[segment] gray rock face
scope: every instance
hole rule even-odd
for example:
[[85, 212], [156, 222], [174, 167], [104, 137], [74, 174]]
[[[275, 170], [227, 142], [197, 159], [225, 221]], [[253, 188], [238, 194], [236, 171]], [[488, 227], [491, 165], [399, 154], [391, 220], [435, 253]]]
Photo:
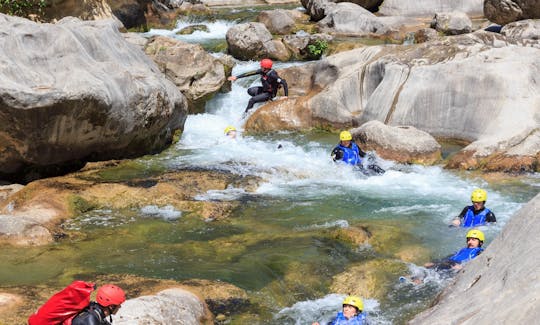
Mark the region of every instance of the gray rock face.
[[483, 8], [484, 0], [384, 0], [379, 9], [379, 14], [387, 16], [395, 16], [399, 15], [408, 16], [432, 16], [438, 12], [446, 12], [456, 10], [464, 12], [470, 15], [483, 15]]
[[239, 24], [230, 28], [226, 34], [226, 40], [228, 44], [228, 50], [231, 55], [238, 59], [243, 60], [258, 59], [266, 57], [274, 59], [286, 61], [290, 56], [290, 54], [283, 43], [277, 40], [273, 40], [271, 34], [263, 23], [254, 22], [252, 23]]
[[179, 288], [172, 288], [160, 292], [155, 295], [149, 296], [144, 296], [127, 300], [119, 311], [113, 318], [114, 324], [127, 325], [160, 324], [164, 325], [173, 324], [200, 324], [202, 319], [205, 314], [205, 306], [194, 294]]
[[268, 11], [263, 11], [257, 16], [257, 21], [264, 24], [271, 33], [285, 35], [291, 33], [295, 25], [295, 21], [292, 16], [288, 11], [280, 9]]
[[[532, 324], [537, 322], [540, 317], [540, 312], [538, 284], [538, 274], [536, 270], [540, 269], [540, 242], [537, 237], [540, 227], [540, 193], [516, 213], [500, 233], [480, 256], [471, 261], [457, 277], [455, 282], [447, 288], [439, 298], [436, 305], [411, 320], [410, 324]], [[464, 308], [463, 299], [472, 302]]]
[[45, 169], [52, 166], [64, 165], [89, 159], [96, 160], [136, 156], [162, 149], [171, 141], [174, 131], [183, 127], [187, 112], [186, 99], [175, 86], [162, 75], [156, 65], [137, 47], [125, 41], [111, 21], [81, 21], [75, 18], [68, 17], [55, 24], [37, 24], [21, 18], [0, 15], [0, 22], [4, 31], [0, 36], [0, 61], [4, 68], [0, 72], [0, 176], [21, 173], [23, 169]]
[[386, 32], [389, 28], [373, 14], [361, 6], [351, 3], [344, 2], [336, 4], [330, 8], [326, 9], [326, 17], [317, 24], [325, 29], [330, 29], [335, 32], [342, 33], [367, 34], [372, 33], [381, 34]]
[[469, 33], [472, 31], [472, 22], [468, 16], [464, 12], [453, 11], [452, 12], [442, 13], [437, 13], [433, 19], [431, 23], [431, 27], [442, 33], [446, 35], [456, 35], [460, 34]]
[[441, 146], [432, 136], [427, 133], [410, 126], [398, 126], [394, 127], [386, 125], [379, 121], [370, 121], [357, 128], [350, 130], [355, 139], [358, 138], [362, 148], [365, 150], [375, 150], [380, 157], [403, 163], [411, 163], [432, 164], [441, 159]]
[[504, 25], [515, 21], [527, 19], [540, 19], [540, 4], [538, 0], [484, 0], [484, 13], [487, 19], [497, 24]]
[[526, 20], [523, 20], [510, 23], [504, 26], [501, 30], [501, 34], [514, 39], [523, 39], [540, 40], [540, 19], [530, 19]]
[[301, 2], [303, 6], [313, 21], [319, 21], [325, 17], [326, 15], [326, 8], [330, 6], [331, 7], [335, 5], [335, 4], [327, 0], [301, 0]]
[[168, 76], [187, 98], [190, 104], [190, 111], [195, 112], [199, 111], [204, 108], [205, 100], [220, 90], [226, 80], [225, 72], [223, 64], [216, 58], [209, 54], [199, 44], [191, 44], [165, 37], [155, 37], [150, 40], [146, 46], [145, 52], [156, 62], [163, 73]]

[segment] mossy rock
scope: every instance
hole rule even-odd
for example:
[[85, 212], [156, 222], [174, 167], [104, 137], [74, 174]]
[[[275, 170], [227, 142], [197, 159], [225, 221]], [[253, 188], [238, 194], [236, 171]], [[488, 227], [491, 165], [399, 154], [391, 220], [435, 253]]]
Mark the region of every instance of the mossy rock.
[[375, 259], [359, 264], [354, 265], [350, 267], [345, 271], [333, 277], [329, 292], [344, 294], [352, 294], [367, 298], [371, 298], [380, 299], [386, 296], [391, 286], [400, 276], [407, 273], [408, 269], [406, 264], [400, 261], [392, 259]]

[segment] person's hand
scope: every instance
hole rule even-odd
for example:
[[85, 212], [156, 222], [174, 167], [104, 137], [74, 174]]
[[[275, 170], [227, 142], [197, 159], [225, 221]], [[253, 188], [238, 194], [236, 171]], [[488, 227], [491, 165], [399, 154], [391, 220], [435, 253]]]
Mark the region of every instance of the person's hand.
[[237, 77], [233, 76], [229, 76], [227, 79], [230, 81], [234, 81], [237, 80]]
[[460, 264], [456, 264], [452, 266], [452, 269], [455, 270], [460, 270], [464, 267]]
[[313, 322], [315, 323], [312, 323], [312, 325], [321, 325], [317, 322]]
[[429, 268], [433, 267], [435, 264], [431, 262], [427, 262], [429, 263], [425, 263], [424, 266], [424, 267]]
[[459, 218], [452, 220], [452, 225], [458, 227], [460, 226], [461, 222]]

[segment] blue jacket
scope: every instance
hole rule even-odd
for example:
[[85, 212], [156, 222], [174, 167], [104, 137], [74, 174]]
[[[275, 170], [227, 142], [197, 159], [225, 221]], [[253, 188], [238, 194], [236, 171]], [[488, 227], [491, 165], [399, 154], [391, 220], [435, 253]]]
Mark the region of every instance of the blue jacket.
[[484, 249], [480, 247], [474, 248], [469, 248], [465, 247], [449, 258], [449, 260], [450, 260], [457, 263], [461, 263], [469, 261], [473, 259], [480, 254], [483, 250]]
[[487, 214], [491, 212], [488, 208], [484, 208], [482, 211], [475, 215], [474, 212], [474, 207], [472, 206], [468, 206], [468, 208], [467, 212], [464, 216], [462, 221], [461, 224], [462, 227], [473, 227], [483, 225], [487, 224], [486, 223], [486, 218]]
[[349, 319], [346, 318], [343, 314], [343, 312], [338, 312], [338, 313], [335, 319], [327, 325], [367, 325], [367, 319], [365, 314], [364, 313], [360, 313], [353, 317]]

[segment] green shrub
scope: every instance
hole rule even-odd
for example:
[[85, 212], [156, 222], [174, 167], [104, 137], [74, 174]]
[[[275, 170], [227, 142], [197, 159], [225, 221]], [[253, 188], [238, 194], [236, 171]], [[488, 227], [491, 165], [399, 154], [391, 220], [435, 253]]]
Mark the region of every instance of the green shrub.
[[47, 4], [45, 0], [0, 0], [0, 12], [5, 13], [10, 15], [21, 16], [25, 16], [29, 14], [41, 14], [42, 10]]
[[307, 48], [309, 57], [314, 59], [318, 59], [325, 53], [328, 48], [328, 44], [326, 41], [322, 40], [315, 40], [313, 43], [308, 45]]

